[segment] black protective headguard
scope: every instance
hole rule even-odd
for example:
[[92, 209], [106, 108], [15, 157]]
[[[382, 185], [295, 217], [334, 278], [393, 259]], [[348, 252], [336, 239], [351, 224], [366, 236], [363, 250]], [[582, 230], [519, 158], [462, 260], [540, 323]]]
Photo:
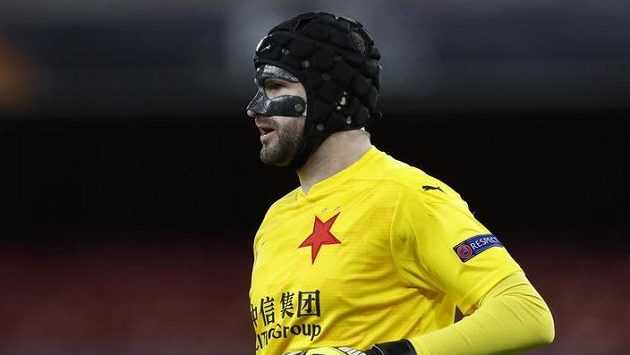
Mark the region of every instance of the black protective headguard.
[[257, 46], [254, 61], [256, 69], [268, 63], [286, 70], [297, 77], [304, 86], [307, 94], [307, 112], [304, 133], [304, 143], [290, 164], [291, 168], [296, 169], [300, 168], [326, 137], [335, 132], [365, 127], [375, 116], [380, 116], [377, 105], [381, 68], [379, 64], [380, 55], [372, 39], [363, 25], [351, 19], [326, 13], [305, 13], [288, 20], [270, 30]]

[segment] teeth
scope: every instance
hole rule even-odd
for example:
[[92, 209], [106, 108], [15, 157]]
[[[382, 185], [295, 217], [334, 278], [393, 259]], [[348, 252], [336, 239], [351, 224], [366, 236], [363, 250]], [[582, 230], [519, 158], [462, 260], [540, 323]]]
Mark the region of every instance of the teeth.
[[273, 127], [269, 126], [265, 126], [259, 125], [258, 128], [261, 136], [264, 136], [274, 131], [276, 130]]

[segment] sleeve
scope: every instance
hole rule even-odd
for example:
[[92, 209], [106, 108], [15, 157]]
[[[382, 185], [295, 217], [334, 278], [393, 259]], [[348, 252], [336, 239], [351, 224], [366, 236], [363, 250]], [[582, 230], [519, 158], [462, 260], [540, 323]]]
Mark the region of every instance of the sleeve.
[[450, 326], [410, 339], [417, 353], [434, 355], [445, 354], [485, 354], [512, 351], [520, 351], [537, 346], [551, 343], [555, 335], [554, 325], [551, 313], [544, 301], [525, 276], [523, 272], [517, 272], [500, 281], [482, 300], [479, 308], [473, 314]]
[[442, 188], [425, 191], [421, 189], [409, 189], [401, 194], [393, 216], [390, 233], [390, 241], [395, 263], [403, 280], [411, 286], [450, 297], [464, 314], [469, 314], [475, 310], [480, 299], [497, 283], [520, 268], [495, 236], [479, 222], [475, 218], [458, 194], [443, 184], [438, 184]]

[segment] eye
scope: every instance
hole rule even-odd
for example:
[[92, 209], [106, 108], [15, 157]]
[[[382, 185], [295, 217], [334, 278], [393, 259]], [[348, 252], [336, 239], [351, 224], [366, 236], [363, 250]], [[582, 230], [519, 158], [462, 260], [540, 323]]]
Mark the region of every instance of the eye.
[[269, 80], [265, 81], [265, 89], [270, 91], [274, 91], [282, 89], [284, 86], [285, 85], [280, 82], [272, 80]]
[[275, 82], [276, 83], [265, 83], [265, 87], [267, 90], [274, 91], [282, 89], [285, 86], [279, 83]]

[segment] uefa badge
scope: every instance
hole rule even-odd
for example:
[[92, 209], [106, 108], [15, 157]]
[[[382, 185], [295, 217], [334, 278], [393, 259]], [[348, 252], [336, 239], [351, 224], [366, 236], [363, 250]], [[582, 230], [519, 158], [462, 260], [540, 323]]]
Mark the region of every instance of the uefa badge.
[[477, 235], [470, 238], [453, 247], [453, 249], [462, 262], [466, 262], [475, 256], [490, 248], [495, 247], [504, 247], [495, 235], [489, 234], [485, 234], [483, 235]]
[[456, 252], [460, 259], [464, 262], [471, 258], [473, 255], [473, 251], [471, 247], [465, 244], [461, 244], [456, 248]]

